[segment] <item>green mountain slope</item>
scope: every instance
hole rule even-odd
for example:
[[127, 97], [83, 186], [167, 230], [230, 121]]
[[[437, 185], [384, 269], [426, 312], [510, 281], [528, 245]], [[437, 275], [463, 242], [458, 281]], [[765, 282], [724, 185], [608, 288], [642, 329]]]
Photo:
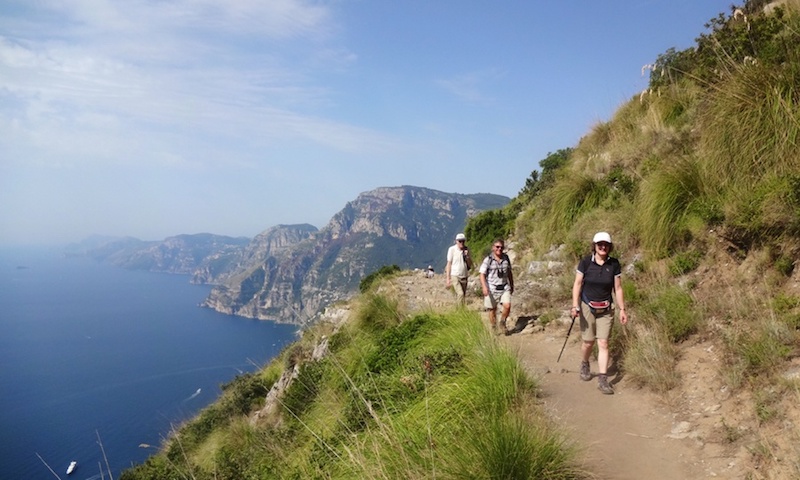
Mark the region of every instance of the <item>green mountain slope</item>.
[[[623, 335], [615, 329], [611, 349], [628, 382], [680, 402], [685, 395], [679, 363], [683, 348], [697, 343], [717, 353], [719, 364], [693, 366], [710, 371], [725, 384], [716, 397], [734, 406], [737, 415], [721, 419], [711, 434], [749, 453], [746, 463], [736, 466], [737, 478], [800, 478], [800, 424], [798, 359], [800, 355], [800, 273], [795, 264], [800, 250], [800, 21], [794, 2], [753, 2], [713, 20], [692, 50], [664, 52], [650, 67], [650, 88], [622, 106], [611, 120], [597, 125], [578, 144], [543, 160], [519, 197], [507, 207], [470, 226], [487, 238], [510, 231], [521, 285], [525, 284], [528, 263], [554, 253], [570, 263], [587, 252], [593, 232], [610, 231], [624, 269], [624, 289], [633, 322]], [[397, 308], [389, 294], [360, 296], [348, 322], [322, 322], [259, 374], [234, 381], [220, 401], [176, 433], [157, 457], [123, 474], [123, 480], [159, 478], [583, 478], [589, 473], [578, 470], [574, 452], [536, 407], [534, 383], [481, 331], [476, 314], [465, 311], [409, 316]], [[540, 312], [542, 318], [557, 318], [567, 308], [572, 272], [567, 272], [535, 297], [522, 300], [514, 309]], [[275, 391], [294, 374], [296, 379], [281, 395]]]

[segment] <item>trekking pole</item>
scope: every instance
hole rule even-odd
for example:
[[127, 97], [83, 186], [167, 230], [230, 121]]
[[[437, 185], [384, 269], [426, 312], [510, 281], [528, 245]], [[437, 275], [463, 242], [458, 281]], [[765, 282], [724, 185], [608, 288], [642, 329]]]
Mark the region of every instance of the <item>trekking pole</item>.
[[577, 317], [572, 317], [572, 321], [569, 328], [566, 336], [565, 341], [559, 354], [557, 361], [557, 363], [559, 362], [564, 350], [568, 340], [569, 336], [574, 325], [575, 319]]

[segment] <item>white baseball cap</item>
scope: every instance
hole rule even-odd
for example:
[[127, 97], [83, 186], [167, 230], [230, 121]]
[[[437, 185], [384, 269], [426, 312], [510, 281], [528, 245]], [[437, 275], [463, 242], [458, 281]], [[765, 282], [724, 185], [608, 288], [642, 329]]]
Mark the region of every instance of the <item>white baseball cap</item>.
[[599, 232], [594, 235], [593, 239], [593, 243], [604, 242], [611, 244], [612, 242], [610, 234], [606, 232]]
[[457, 240], [466, 240], [466, 236], [462, 233], [458, 233], [455, 238]]

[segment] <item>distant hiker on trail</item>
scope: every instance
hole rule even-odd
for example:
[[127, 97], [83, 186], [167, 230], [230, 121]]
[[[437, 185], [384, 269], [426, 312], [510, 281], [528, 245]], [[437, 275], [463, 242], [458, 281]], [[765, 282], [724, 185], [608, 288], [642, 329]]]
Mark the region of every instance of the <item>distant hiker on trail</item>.
[[589, 361], [595, 340], [598, 345], [598, 389], [604, 394], [614, 394], [613, 387], [608, 383], [607, 370], [609, 359], [608, 342], [613, 324], [615, 308], [613, 301], [620, 313], [620, 323], [625, 325], [628, 320], [626, 312], [621, 281], [621, 265], [617, 259], [609, 256], [613, 249], [611, 238], [607, 232], [598, 232], [592, 237], [591, 254], [581, 259], [577, 267], [572, 294], [572, 307], [569, 315], [574, 319], [580, 315], [580, 325], [583, 343], [581, 348], [582, 360], [580, 371], [580, 379], [588, 382], [592, 378]]
[[434, 269], [432, 265], [429, 265], [425, 273], [426, 278], [433, 278], [434, 276]]
[[[484, 298], [484, 306], [489, 313], [489, 320], [493, 331], [506, 335], [510, 334], [506, 325], [506, 321], [510, 313], [511, 305], [511, 296], [514, 290], [514, 284], [510, 259], [504, 252], [504, 240], [499, 238], [493, 242], [492, 250], [482, 263], [480, 267], [480, 276]], [[498, 324], [496, 314], [498, 304], [502, 305], [501, 317], [499, 323], [499, 331], [497, 330]]]
[[465, 297], [467, 288], [469, 271], [473, 268], [473, 262], [466, 244], [466, 236], [462, 233], [458, 233], [455, 238], [455, 244], [450, 247], [447, 252], [447, 263], [445, 269], [445, 276], [446, 288], [451, 288], [451, 284], [455, 292], [457, 303], [461, 305], [465, 305]]

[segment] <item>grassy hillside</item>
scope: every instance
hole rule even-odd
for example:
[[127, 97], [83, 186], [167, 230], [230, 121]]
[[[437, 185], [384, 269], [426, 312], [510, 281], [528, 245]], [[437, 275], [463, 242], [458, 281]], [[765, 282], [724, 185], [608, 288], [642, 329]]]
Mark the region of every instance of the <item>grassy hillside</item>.
[[[324, 321], [306, 332], [301, 340], [283, 352], [279, 359], [257, 374], [238, 378], [227, 388], [220, 400], [174, 434], [162, 453], [123, 473], [121, 480], [143, 479], [398, 478], [539, 478], [562, 479], [587, 478], [575, 461], [575, 451], [549, 423], [536, 400], [537, 385], [523, 374], [513, 355], [503, 350], [484, 328], [477, 313], [465, 310], [409, 316], [400, 311], [396, 303], [373, 290], [362, 296], [350, 320], [339, 327]], [[283, 371], [297, 374], [277, 403], [263, 403], [269, 387], [278, 383]]]
[[[761, 432], [749, 447], [754, 465], [745, 478], [797, 478], [800, 385], [792, 373], [800, 351], [800, 273], [796, 267], [800, 244], [800, 21], [795, 1], [764, 14], [765, 1], [749, 1], [741, 8], [712, 20], [694, 49], [666, 52], [648, 67], [651, 88], [622, 105], [611, 120], [597, 125], [578, 144], [548, 155], [510, 206], [474, 218], [466, 230], [476, 250], [497, 234], [512, 238], [518, 267], [561, 246], [560, 255], [573, 262], [587, 252], [594, 231], [610, 231], [624, 269], [624, 289], [633, 321], [627, 335], [612, 337], [612, 351], [620, 358], [626, 380], [663, 394], [680, 389], [682, 378], [676, 366], [686, 344], [704, 342], [721, 353], [722, 362], [714, 367], [732, 395], [742, 393], [741, 413], [755, 419]], [[476, 313], [465, 311], [411, 315], [400, 310], [390, 295], [375, 295], [380, 282], [360, 297], [348, 323], [320, 323], [260, 373], [235, 379], [219, 401], [173, 435], [162, 453], [123, 474], [122, 480], [185, 478], [586, 478], [576, 464], [576, 453], [538, 408], [536, 383], [525, 377], [512, 357], [487, 336]], [[534, 310], [549, 318], [560, 315], [569, 301], [570, 273], [529, 306], [520, 305], [516, 311]], [[265, 403], [265, 397], [287, 371], [298, 376], [276, 404]], [[723, 421], [720, 433], [734, 443], [742, 432]], [[313, 357], [314, 349], [327, 344], [328, 355]]]
[[[743, 397], [743, 414], [754, 418], [762, 434], [750, 447], [755, 467], [747, 478], [799, 478], [800, 470], [795, 461], [800, 456], [797, 399], [800, 394], [796, 364], [800, 354], [800, 273], [796, 267], [800, 246], [800, 19], [797, 2], [780, 2], [764, 10], [766, 1], [752, 1], [709, 22], [709, 32], [698, 37], [696, 49], [669, 51], [644, 68], [650, 72], [650, 87], [621, 106], [611, 120], [596, 125], [575, 147], [565, 149], [545, 159], [514, 203], [512, 236], [520, 256], [533, 261], [561, 244], [572, 262], [587, 253], [593, 232], [610, 231], [623, 264], [626, 302], [635, 319], [629, 335], [612, 337], [612, 348], [621, 359], [627, 380], [664, 394], [679, 389], [682, 379], [676, 368], [685, 345], [701, 341], [722, 354], [722, 363], [714, 366], [730, 393]], [[556, 309], [569, 304], [569, 277], [547, 305]], [[731, 434], [737, 426], [722, 425]]]
[[669, 390], [678, 380], [671, 374], [676, 345], [693, 335], [718, 334], [727, 350], [728, 362], [723, 371], [734, 387], [764, 382], [796, 354], [797, 329], [800, 324], [796, 263], [800, 245], [800, 17], [791, 4], [762, 14], [763, 2], [749, 2], [746, 6], [710, 21], [710, 32], [699, 37], [696, 49], [666, 52], [650, 67], [650, 89], [621, 106], [611, 120], [598, 125], [552, 169], [543, 169], [551, 179], [519, 209], [513, 236], [530, 258], [545, 253], [554, 245], [565, 244], [574, 261], [588, 250], [588, 241], [596, 230], [610, 231], [627, 270], [625, 288], [628, 305], [636, 308], [638, 322], [645, 327], [624, 348], [629, 376], [657, 390]]

